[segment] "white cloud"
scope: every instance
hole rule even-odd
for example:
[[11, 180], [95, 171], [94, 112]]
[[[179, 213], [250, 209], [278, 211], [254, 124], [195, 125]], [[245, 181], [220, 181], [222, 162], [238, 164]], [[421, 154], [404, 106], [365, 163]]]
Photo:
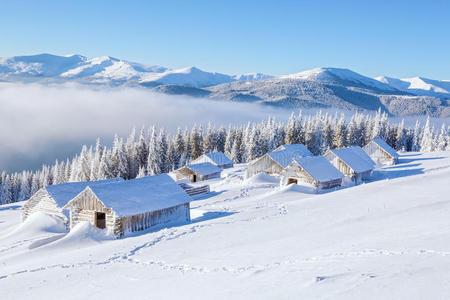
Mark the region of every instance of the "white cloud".
[[21, 84], [1, 83], [0, 88], [0, 169], [19, 170], [38, 167], [43, 163], [52, 163], [55, 158], [64, 159], [79, 151], [81, 143], [93, 144], [98, 136], [102, 137], [105, 143], [110, 143], [115, 132], [125, 137], [134, 125], [138, 128], [155, 124], [159, 127], [164, 127], [169, 131], [174, 131], [178, 126], [183, 127], [198, 124], [205, 124], [209, 121], [222, 125], [246, 123], [248, 121], [258, 121], [274, 115], [277, 119], [285, 119], [291, 112], [250, 104], [222, 102], [204, 99], [156, 94], [144, 89], [128, 88], [92, 88], [71, 85], [46, 86], [35, 84]]

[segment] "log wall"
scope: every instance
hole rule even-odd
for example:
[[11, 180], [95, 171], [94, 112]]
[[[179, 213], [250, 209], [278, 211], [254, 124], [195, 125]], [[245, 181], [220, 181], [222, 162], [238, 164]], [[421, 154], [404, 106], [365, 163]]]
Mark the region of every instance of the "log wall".
[[56, 203], [53, 198], [49, 195], [45, 188], [42, 188], [36, 192], [24, 205], [22, 209], [22, 221], [24, 221], [31, 215], [36, 212], [42, 212], [60, 217], [68, 226], [68, 219], [63, 213], [62, 208], [58, 207]]
[[106, 219], [106, 228], [114, 232], [115, 221], [115, 217], [114, 213], [111, 208], [106, 208], [90, 190], [86, 190], [80, 194], [72, 200], [70, 215], [70, 228], [72, 228], [76, 225], [81, 222], [89, 222], [95, 226], [95, 212], [101, 212], [105, 213]]
[[376, 162], [378, 162], [382, 164], [387, 164], [392, 165], [397, 163], [397, 160], [384, 150], [375, 143], [374, 142], [370, 142], [370, 143], [363, 147], [364, 151]]
[[189, 203], [151, 212], [148, 212], [131, 216], [124, 217], [118, 218], [114, 228], [116, 229], [114, 232], [116, 236], [120, 237], [129, 233], [147, 229], [153, 226], [173, 223], [190, 221], [190, 208]]
[[263, 173], [281, 175], [283, 169], [279, 164], [275, 162], [274, 162], [267, 154], [263, 156], [252, 162], [248, 164], [246, 171], [246, 175], [245, 173], [246, 178], [249, 178], [259, 173]]

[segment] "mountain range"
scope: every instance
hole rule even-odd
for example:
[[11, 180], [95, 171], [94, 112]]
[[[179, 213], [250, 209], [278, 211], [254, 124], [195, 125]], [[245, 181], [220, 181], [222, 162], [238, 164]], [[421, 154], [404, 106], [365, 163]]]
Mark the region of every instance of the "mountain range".
[[293, 108], [312, 107], [335, 108], [358, 110], [374, 110], [381, 109], [395, 115], [427, 114], [439, 117], [450, 117], [450, 80], [435, 80], [418, 77], [401, 79], [382, 76], [374, 78], [367, 77], [347, 69], [333, 68], [319, 68], [283, 76], [274, 76], [258, 73], [231, 75], [205, 71], [192, 67], [173, 70], [162, 66], [141, 64], [118, 59], [109, 56], [90, 58], [80, 55], [59, 56], [48, 54], [0, 58], [0, 81], [13, 82], [28, 82], [53, 83], [76, 82], [81, 84], [117, 86], [138, 86], [148, 88], [161, 93], [203, 97], [225, 101], [251, 102], [275, 106]]

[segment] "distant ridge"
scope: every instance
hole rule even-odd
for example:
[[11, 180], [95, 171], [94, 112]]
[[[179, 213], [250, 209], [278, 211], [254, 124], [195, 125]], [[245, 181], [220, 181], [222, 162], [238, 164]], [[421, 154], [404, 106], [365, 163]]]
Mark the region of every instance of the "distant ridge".
[[225, 101], [249, 102], [288, 108], [339, 108], [355, 110], [376, 110], [381, 109], [395, 115], [427, 114], [440, 117], [450, 117], [450, 81], [429, 79], [418, 77], [403, 79], [384, 77], [370, 78], [345, 68], [324, 67], [277, 77], [259, 73], [253, 73], [233, 75], [204, 71], [195, 67], [190, 67], [173, 70], [159, 65], [147, 65], [107, 56], [89, 58], [78, 54], [62, 56], [43, 54], [0, 58], [0, 81], [55, 83], [74, 82], [91, 85], [124, 86], [150, 88], [155, 92], [196, 97], [204, 97]]

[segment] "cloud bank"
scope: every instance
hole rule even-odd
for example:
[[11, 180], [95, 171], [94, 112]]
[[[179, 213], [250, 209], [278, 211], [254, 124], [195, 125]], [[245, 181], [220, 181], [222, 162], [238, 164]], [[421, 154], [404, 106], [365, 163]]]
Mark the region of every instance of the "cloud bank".
[[109, 144], [115, 132], [122, 136], [128, 135], [134, 125], [136, 127], [156, 125], [165, 128], [172, 133], [178, 126], [183, 127], [198, 124], [205, 124], [210, 121], [217, 125], [239, 124], [265, 119], [271, 115], [282, 121], [289, 116], [290, 111], [260, 106], [252, 104], [222, 102], [204, 99], [157, 94], [145, 89], [131, 88], [97, 88], [74, 85], [47, 86], [36, 84], [22, 84], [0, 83], [0, 170], [15, 171], [38, 168], [44, 163], [53, 163], [55, 159], [65, 159], [79, 152], [81, 144], [94, 144], [96, 137], [101, 137], [105, 144]]

